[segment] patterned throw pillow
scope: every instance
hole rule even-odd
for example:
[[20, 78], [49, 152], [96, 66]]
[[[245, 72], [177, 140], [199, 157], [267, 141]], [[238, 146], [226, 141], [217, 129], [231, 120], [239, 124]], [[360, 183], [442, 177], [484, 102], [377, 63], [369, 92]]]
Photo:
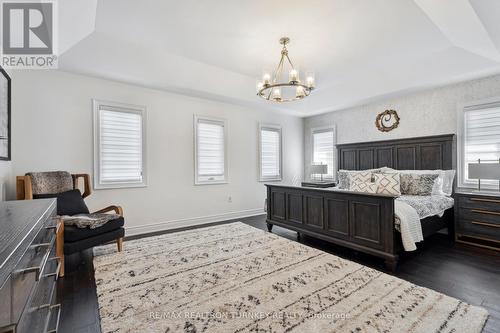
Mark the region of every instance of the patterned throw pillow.
[[349, 174], [348, 172], [344, 170], [340, 170], [337, 174], [337, 179], [338, 183], [337, 184], [337, 188], [342, 189], [349, 189]]
[[[342, 189], [349, 190], [350, 188], [350, 175], [354, 175], [360, 173], [368, 173], [381, 172], [382, 169], [370, 169], [366, 170], [339, 170], [337, 173], [337, 178], [338, 182], [337, 187], [338, 189]], [[373, 182], [373, 179], [369, 180]]]
[[375, 183], [378, 185], [377, 189], [377, 193], [383, 194], [400, 196], [401, 194], [400, 177], [400, 173], [374, 173]]
[[349, 176], [349, 184], [353, 183], [362, 182], [372, 182], [372, 173], [368, 171], [364, 171], [362, 172], [350, 173]]
[[377, 193], [377, 189], [378, 185], [376, 183], [372, 182], [362, 182], [358, 181], [356, 182], [350, 182], [350, 186], [349, 190], [354, 192], [373, 193], [373, 194]]
[[408, 195], [431, 195], [433, 189], [434, 183], [439, 176], [438, 174], [408, 174], [402, 173], [400, 178], [401, 180], [401, 193]]

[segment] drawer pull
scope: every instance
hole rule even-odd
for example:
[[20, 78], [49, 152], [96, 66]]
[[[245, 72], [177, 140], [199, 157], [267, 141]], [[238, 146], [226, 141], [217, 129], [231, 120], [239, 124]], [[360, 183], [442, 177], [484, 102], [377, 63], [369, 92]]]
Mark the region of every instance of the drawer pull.
[[471, 212], [483, 214], [487, 214], [500, 216], [500, 212], [496, 212], [484, 210], [480, 210], [472, 209]]
[[60, 220], [58, 220], [55, 225], [51, 225], [44, 228], [47, 230], [51, 230], [53, 229], [55, 234], [57, 234], [59, 231], [62, 223], [57, 222]]
[[50, 261], [57, 260], [58, 264], [57, 263], [56, 271], [52, 273], [50, 273], [43, 275], [44, 278], [53, 276], [55, 277], [55, 281], [57, 281], [59, 274], [61, 266], [61, 261], [59, 257], [52, 257], [54, 258], [49, 258], [48, 261]]
[[[61, 306], [60, 304], [56, 304], [49, 307], [49, 313], [47, 317], [45, 327], [44, 332], [49, 333], [57, 333], [59, 325], [61, 312]], [[58, 309], [57, 310], [56, 324], [54, 329], [49, 329], [48, 326], [50, 324], [50, 320], [52, 317], [52, 313], [54, 309]]]
[[36, 273], [35, 281], [39, 281], [45, 268], [46, 263], [49, 256], [49, 249], [54, 245], [55, 241], [55, 237], [54, 237], [51, 242], [31, 245], [29, 248], [34, 249], [38, 252], [38, 249], [46, 247], [47, 249], [45, 253], [43, 255], [39, 265], [27, 267], [22, 269], [15, 270], [13, 273], [18, 274], [25, 274], [33, 272], [37, 272]]
[[48, 252], [43, 258], [39, 266], [32, 266], [14, 271], [13, 273], [20, 274], [25, 274], [29, 273], [36, 272], [35, 281], [39, 281], [43, 272], [47, 261], [46, 258], [48, 256]]
[[479, 225], [491, 227], [500, 228], [500, 225], [489, 223], [476, 221], [472, 221], [471, 223], [477, 225]]
[[48, 243], [44, 243], [34, 244], [30, 245], [31, 250], [32, 249], [36, 249], [46, 247], [50, 247], [52, 245], [51, 242], [46, 242]]
[[475, 198], [470, 198], [470, 201], [483, 202], [499, 203], [500, 205], [500, 200], [491, 199]]

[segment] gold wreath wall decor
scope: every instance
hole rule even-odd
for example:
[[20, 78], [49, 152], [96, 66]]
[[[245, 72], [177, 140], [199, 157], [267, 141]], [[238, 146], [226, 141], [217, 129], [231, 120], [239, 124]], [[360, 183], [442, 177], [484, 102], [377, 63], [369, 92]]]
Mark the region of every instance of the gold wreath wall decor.
[[400, 119], [396, 111], [397, 110], [385, 110], [385, 111], [377, 115], [375, 122], [375, 124], [378, 130], [382, 132], [388, 132], [398, 127], [400, 120]]

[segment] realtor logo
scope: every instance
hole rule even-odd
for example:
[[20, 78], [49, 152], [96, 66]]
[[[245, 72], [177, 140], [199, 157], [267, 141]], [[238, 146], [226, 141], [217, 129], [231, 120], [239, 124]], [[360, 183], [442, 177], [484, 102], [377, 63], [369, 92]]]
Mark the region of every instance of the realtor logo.
[[2, 11], [1, 15], [2, 21], [2, 66], [9, 68], [24, 68], [28, 69], [45, 68], [55, 68], [57, 59], [55, 55], [54, 39], [55, 21], [55, 3], [51, 1], [28, 2], [12, 1], [2, 1], [1, 7]]

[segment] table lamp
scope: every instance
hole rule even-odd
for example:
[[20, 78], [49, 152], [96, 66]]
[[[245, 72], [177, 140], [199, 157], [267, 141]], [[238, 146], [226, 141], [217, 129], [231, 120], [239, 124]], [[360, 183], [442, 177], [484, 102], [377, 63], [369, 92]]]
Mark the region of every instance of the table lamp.
[[323, 181], [323, 175], [328, 173], [327, 170], [327, 165], [325, 164], [312, 164], [311, 167], [311, 175], [321, 175], [321, 181]]

